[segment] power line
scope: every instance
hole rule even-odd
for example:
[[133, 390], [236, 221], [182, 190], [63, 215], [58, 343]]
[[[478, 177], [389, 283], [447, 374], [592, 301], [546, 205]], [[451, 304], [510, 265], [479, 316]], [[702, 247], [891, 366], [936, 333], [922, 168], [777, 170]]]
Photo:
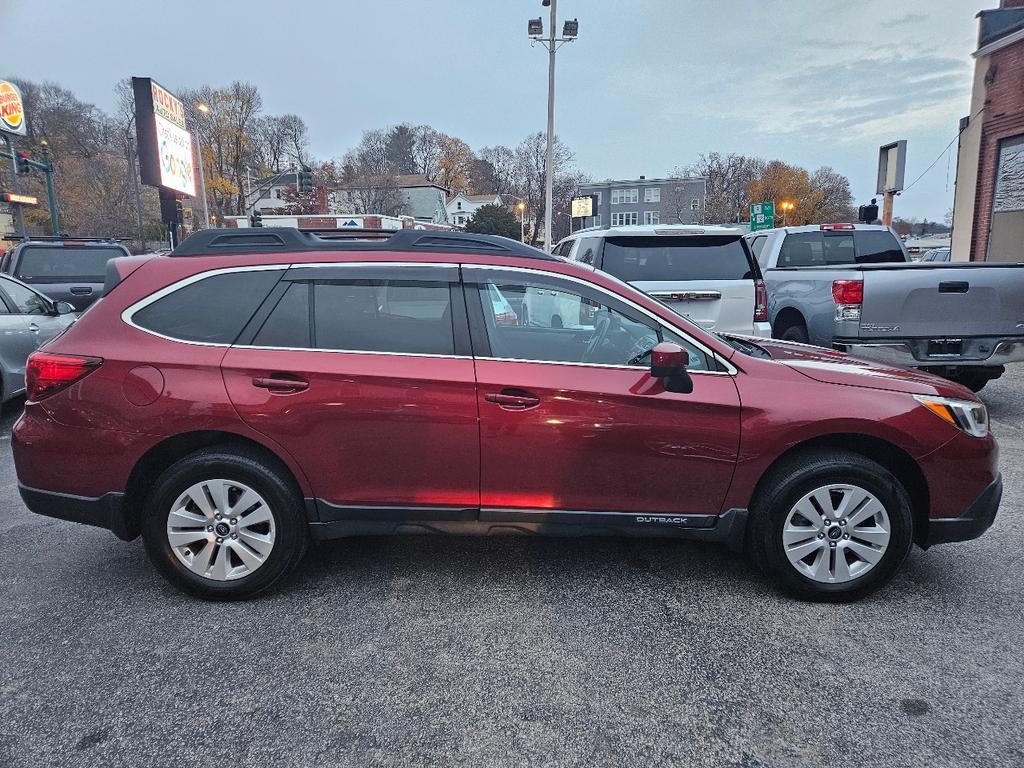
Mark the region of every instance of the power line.
[[958, 141], [963, 132], [967, 129], [974, 120], [977, 117], [985, 110], [984, 105], [979, 111], [970, 117], [965, 125], [939, 154], [931, 164], [910, 184], [904, 187], [900, 194], [904, 193], [910, 189], [920, 181], [938, 162], [950, 149], [954, 143]]

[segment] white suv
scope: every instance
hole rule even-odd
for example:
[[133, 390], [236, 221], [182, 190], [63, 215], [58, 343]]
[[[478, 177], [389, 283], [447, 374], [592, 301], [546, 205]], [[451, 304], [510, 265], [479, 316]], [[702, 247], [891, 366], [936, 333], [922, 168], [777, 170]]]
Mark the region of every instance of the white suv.
[[635, 225], [607, 228], [590, 228], [575, 232], [555, 246], [554, 253], [566, 259], [591, 265], [637, 287], [671, 307], [676, 312], [712, 331], [767, 337], [772, 335], [767, 316], [767, 296], [758, 265], [743, 238], [744, 230], [718, 226], [684, 225]]

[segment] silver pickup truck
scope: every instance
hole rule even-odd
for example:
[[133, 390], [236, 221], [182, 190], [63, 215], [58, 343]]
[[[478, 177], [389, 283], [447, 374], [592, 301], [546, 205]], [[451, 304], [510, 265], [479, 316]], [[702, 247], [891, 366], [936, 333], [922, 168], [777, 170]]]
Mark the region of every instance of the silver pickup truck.
[[769, 319], [774, 337], [842, 350], [856, 356], [908, 367], [920, 368], [959, 382], [976, 391], [1003, 373], [1005, 364], [1024, 361], [1024, 263], [912, 263], [898, 237], [888, 228], [877, 225], [834, 224], [783, 228], [751, 233], [745, 236], [760, 265], [768, 291]]

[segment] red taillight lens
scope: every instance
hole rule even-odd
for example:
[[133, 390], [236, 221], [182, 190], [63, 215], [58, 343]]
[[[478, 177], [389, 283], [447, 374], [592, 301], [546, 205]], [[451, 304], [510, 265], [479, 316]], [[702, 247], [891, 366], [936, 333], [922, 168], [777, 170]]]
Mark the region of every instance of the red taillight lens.
[[832, 293], [834, 301], [837, 305], [859, 305], [863, 303], [863, 281], [859, 280], [838, 280], [833, 282], [832, 287]]
[[755, 281], [755, 305], [753, 318], [754, 322], [768, 322], [768, 298], [766, 285], [763, 280], [759, 279]]
[[853, 224], [845, 223], [839, 223], [835, 224], [824, 224], [820, 225], [820, 230], [825, 231], [850, 231], [855, 230], [855, 226]]
[[68, 387], [88, 375], [102, 364], [102, 358], [51, 354], [35, 352], [28, 359], [26, 366], [26, 385], [27, 399], [31, 401], [40, 401]]

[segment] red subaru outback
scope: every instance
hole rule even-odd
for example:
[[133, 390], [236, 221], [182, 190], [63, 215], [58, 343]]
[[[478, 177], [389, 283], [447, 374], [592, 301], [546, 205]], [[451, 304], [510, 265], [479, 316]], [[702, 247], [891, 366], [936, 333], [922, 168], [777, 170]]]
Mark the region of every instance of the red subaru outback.
[[[209, 230], [189, 237], [169, 256], [112, 260], [104, 298], [28, 361], [26, 410], [13, 431], [14, 454], [23, 500], [37, 513], [108, 528], [127, 542], [142, 534], [148, 554], [161, 574], [189, 593], [216, 599], [248, 597], [279, 583], [300, 561], [309, 541], [356, 535], [423, 532], [686, 537], [744, 548], [789, 591], [805, 598], [849, 601], [889, 582], [912, 547], [975, 538], [992, 524], [1001, 495], [996, 445], [988, 430], [986, 409], [967, 389], [924, 373], [890, 368], [801, 344], [711, 334], [611, 276], [553, 258], [505, 238], [405, 230], [385, 239], [335, 239], [295, 229]], [[530, 317], [523, 307], [556, 299], [558, 323]]]

